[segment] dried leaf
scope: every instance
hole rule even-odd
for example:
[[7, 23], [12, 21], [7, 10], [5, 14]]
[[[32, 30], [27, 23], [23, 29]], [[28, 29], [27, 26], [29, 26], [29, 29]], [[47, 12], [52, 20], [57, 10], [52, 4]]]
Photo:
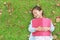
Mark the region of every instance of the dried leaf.
[[52, 11], [53, 14], [55, 14], [55, 11]]
[[60, 6], [60, 4], [56, 4], [56, 6]]
[[4, 2], [4, 5], [7, 5], [7, 2]]
[[27, 35], [28, 39], [30, 35]]
[[24, 29], [24, 26], [20, 26], [20, 28]]
[[60, 22], [60, 16], [57, 16], [56, 18], [56, 22]]
[[56, 23], [54, 23], [54, 26], [56, 26]]
[[57, 39], [57, 35], [53, 35], [53, 39]]
[[2, 9], [0, 9], [0, 16], [2, 13]]

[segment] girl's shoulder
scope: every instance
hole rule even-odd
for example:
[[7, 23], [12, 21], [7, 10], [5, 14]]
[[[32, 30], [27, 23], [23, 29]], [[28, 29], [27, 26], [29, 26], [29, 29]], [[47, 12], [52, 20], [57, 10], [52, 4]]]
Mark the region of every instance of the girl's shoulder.
[[50, 18], [45, 18], [51, 21], [52, 23], [52, 19]]

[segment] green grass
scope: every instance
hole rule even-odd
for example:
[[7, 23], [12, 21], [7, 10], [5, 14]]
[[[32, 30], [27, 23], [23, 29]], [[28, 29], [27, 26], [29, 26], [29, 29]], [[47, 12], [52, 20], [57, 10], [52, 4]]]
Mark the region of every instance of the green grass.
[[[2, 15], [0, 15], [0, 40], [28, 40], [29, 37], [27, 36], [31, 33], [28, 31], [28, 26], [32, 18], [33, 18], [31, 13], [30, 10], [36, 5], [40, 5], [44, 11], [44, 15], [47, 17], [52, 19], [53, 23], [55, 23], [56, 16], [60, 16], [60, 7], [57, 7], [56, 4], [59, 3], [60, 3], [60, 0], [56, 1], [57, 0], [0, 0], [0, 7], [2, 10]], [[11, 13], [13, 15], [8, 15], [10, 14], [7, 10], [9, 9], [4, 5], [4, 2], [10, 2], [11, 4], [10, 8], [14, 8], [13, 12]], [[54, 32], [53, 31], [53, 35], [59, 32], [60, 32], [60, 22], [56, 24], [55, 28], [56, 28]], [[53, 16], [52, 11], [55, 11], [55, 13]], [[57, 35], [59, 40], [60, 36], [60, 35]]]

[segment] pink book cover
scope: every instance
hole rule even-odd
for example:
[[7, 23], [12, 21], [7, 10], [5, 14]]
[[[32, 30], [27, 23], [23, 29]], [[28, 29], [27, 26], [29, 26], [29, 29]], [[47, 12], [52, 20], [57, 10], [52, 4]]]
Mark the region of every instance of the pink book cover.
[[[32, 22], [32, 27], [36, 28], [37, 27], [39, 26], [44, 27], [50, 27], [50, 19], [44, 18], [36, 18], [38, 19], [33, 19]], [[50, 31], [37, 31], [33, 33], [33, 36], [50, 36]]]
[[46, 18], [36, 18], [38, 19], [33, 19], [32, 22], [32, 27], [33, 27], [37, 28], [35, 27], [40, 26], [45, 27], [50, 26], [50, 20]]

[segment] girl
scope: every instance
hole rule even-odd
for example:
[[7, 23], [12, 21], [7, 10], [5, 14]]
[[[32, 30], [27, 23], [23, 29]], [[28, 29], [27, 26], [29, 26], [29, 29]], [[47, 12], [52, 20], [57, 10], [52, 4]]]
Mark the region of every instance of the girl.
[[[29, 39], [30, 40], [52, 40], [53, 39], [52, 34], [52, 33], [54, 30], [55, 29], [50, 19], [43, 17], [43, 11], [39, 6], [35, 6], [32, 10], [32, 13], [34, 17], [31, 21], [31, 24], [30, 24], [28, 29], [31, 33]], [[44, 25], [42, 25], [42, 24], [43, 21], [43, 24], [46, 24]], [[42, 19], [43, 19], [44, 20], [42, 20]], [[39, 25], [39, 26], [38, 27], [38, 25]], [[46, 27], [45, 28], [45, 26], [46, 26]]]

